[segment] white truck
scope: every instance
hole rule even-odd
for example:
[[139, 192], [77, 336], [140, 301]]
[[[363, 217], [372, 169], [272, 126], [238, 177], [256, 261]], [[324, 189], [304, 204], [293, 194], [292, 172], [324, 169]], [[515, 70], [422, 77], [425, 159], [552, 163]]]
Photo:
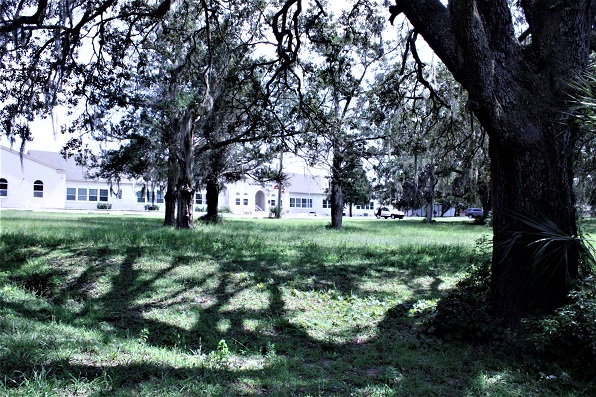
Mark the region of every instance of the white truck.
[[380, 207], [376, 210], [375, 214], [378, 219], [382, 218], [387, 219], [389, 218], [394, 219], [403, 219], [405, 215], [405, 213], [396, 209], [390, 209], [387, 207]]

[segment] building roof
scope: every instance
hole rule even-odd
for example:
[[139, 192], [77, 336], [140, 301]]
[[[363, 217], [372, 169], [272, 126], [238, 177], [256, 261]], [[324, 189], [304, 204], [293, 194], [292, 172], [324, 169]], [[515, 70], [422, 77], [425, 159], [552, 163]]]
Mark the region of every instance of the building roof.
[[14, 155], [28, 160], [39, 164], [46, 167], [59, 171], [66, 172], [64, 168], [58, 165], [44, 161], [42, 159], [32, 156], [27, 153], [21, 153], [5, 146], [1, 146], [1, 149]]
[[319, 193], [317, 194], [323, 193], [328, 186], [328, 182], [326, 177], [319, 175], [302, 174], [296, 173], [291, 173], [288, 183], [289, 189], [292, 193], [303, 193], [312, 194]]
[[[88, 173], [90, 170], [86, 167], [77, 164], [74, 158], [65, 159], [60, 153], [56, 152], [33, 150], [28, 150], [28, 156], [40, 162], [47, 164], [51, 166], [65, 171], [67, 181], [88, 181], [109, 182], [104, 178], [94, 178], [88, 177]], [[129, 178], [122, 178], [119, 183], [125, 183], [132, 182]]]
[[[87, 176], [87, 169], [83, 166], [77, 165], [74, 158], [65, 159], [60, 153], [47, 151], [33, 150], [29, 150], [24, 156], [29, 159], [58, 170], [62, 170], [65, 172], [67, 181], [84, 181], [95, 180]], [[323, 193], [328, 186], [328, 182], [326, 177], [321, 175], [313, 175], [306, 172], [302, 173], [290, 173], [288, 182], [289, 190], [293, 193], [318, 194]], [[19, 152], [3, 147], [1, 148], [19, 155]], [[105, 179], [101, 179], [97, 179], [97, 181], [105, 182]], [[128, 181], [124, 178], [121, 182]]]
[[64, 159], [60, 153], [54, 152], [34, 150], [28, 150], [28, 156], [41, 162], [50, 165], [55, 168], [64, 170], [66, 173], [66, 179], [73, 181], [83, 181], [92, 179], [86, 177], [87, 171], [85, 167], [76, 164], [75, 158]]

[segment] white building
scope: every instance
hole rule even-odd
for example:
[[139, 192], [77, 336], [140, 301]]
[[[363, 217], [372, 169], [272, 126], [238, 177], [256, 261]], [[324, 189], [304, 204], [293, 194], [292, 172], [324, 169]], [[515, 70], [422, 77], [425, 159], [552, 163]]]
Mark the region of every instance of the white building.
[[65, 208], [66, 176], [66, 169], [52, 165], [27, 155], [20, 156], [18, 152], [1, 147], [0, 192], [0, 208], [6, 208], [46, 209]]
[[[20, 152], [1, 146], [0, 191], [0, 208], [37, 209], [65, 209], [94, 210], [103, 205], [110, 204], [112, 210], [145, 211], [145, 207], [153, 201], [163, 212], [164, 192], [157, 191], [154, 198], [149, 199], [143, 184], [132, 180], [122, 180], [117, 184], [102, 180], [88, 179], [84, 168], [77, 165], [73, 159], [65, 160], [59, 153], [53, 152], [31, 150], [21, 156]], [[305, 174], [291, 174], [289, 180], [281, 189], [282, 210], [284, 214], [308, 216], [330, 216], [330, 204], [327, 198], [328, 179], [319, 175], [309, 175]], [[278, 186], [274, 183], [264, 184], [246, 181], [227, 185], [219, 195], [219, 208], [229, 208], [232, 213], [257, 216], [269, 216], [270, 208], [278, 205]], [[353, 206], [353, 216], [373, 216], [374, 202], [364, 206]], [[206, 207], [205, 191], [196, 191], [194, 205], [199, 212]]]

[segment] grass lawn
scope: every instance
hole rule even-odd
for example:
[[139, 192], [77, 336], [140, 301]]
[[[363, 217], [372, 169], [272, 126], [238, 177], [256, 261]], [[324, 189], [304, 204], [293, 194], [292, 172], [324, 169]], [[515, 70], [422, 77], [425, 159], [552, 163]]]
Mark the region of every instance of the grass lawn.
[[522, 356], [499, 345], [472, 345], [430, 337], [418, 312], [434, 304], [463, 275], [472, 255], [476, 240], [491, 233], [488, 227], [471, 225], [470, 221], [424, 224], [418, 221], [358, 220], [345, 219], [342, 232], [326, 229], [327, 220], [280, 220], [226, 219], [222, 225], [199, 225], [193, 232], [161, 227], [161, 219], [155, 217], [1, 211], [0, 270], [0, 396], [505, 396], [596, 396], [596, 385], [577, 379], [552, 363]]

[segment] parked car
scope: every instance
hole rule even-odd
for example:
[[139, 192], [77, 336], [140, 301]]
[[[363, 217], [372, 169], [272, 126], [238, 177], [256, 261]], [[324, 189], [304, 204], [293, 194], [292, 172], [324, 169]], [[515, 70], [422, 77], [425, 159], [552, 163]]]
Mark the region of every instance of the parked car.
[[387, 207], [381, 207], [377, 208], [376, 213], [375, 212], [377, 219], [382, 218], [389, 219], [387, 218], [396, 219], [403, 219], [405, 215], [405, 213], [396, 209], [390, 209]]
[[484, 212], [482, 208], [468, 208], [465, 210], [465, 214], [468, 218], [472, 219], [473, 218], [479, 218], [483, 216], [484, 214]]

